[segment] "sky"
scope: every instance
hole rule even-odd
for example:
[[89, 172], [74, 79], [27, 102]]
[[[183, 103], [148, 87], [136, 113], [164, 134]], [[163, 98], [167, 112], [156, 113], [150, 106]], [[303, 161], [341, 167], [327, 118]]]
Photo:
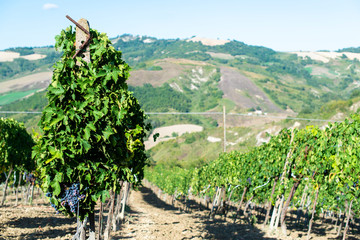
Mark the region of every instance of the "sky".
[[303, 51], [336, 50], [347, 47], [360, 47], [360, 0], [221, 0], [121, 0], [0, 0], [0, 50], [15, 47], [34, 47], [55, 45], [55, 37], [62, 30], [73, 24], [64, 16], [68, 15], [74, 19], [86, 18], [90, 23], [90, 27], [106, 33], [110, 37], [115, 37], [126, 33], [130, 34], [155, 37], [161, 39], [186, 39], [195, 36], [208, 38], [240, 41], [250, 45], [255, 45], [268, 47], [278, 51]]

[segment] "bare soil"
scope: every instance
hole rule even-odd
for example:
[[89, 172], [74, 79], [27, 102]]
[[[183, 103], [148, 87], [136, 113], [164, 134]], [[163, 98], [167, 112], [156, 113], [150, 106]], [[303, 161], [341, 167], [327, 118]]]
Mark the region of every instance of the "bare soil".
[[0, 82], [0, 93], [3, 93], [11, 91], [24, 91], [34, 89], [38, 89], [47, 87], [50, 83], [52, 76], [52, 72], [39, 72], [41, 73], [37, 73], [11, 80]]
[[0, 207], [0, 240], [12, 240], [29, 239], [33, 240], [38, 239], [52, 239], [56, 240], [65, 239], [71, 239], [76, 230], [76, 220], [64, 216], [60, 214], [56, 214], [55, 210], [50, 205], [46, 199], [42, 197], [42, 195], [35, 194], [33, 205], [23, 203], [20, 195], [18, 206], [15, 206], [15, 199], [13, 194], [8, 196], [4, 206]]
[[265, 233], [251, 225], [233, 224], [218, 217], [212, 220], [209, 219], [209, 212], [205, 210], [201, 211], [197, 209], [189, 210], [192, 212], [185, 212], [167, 203], [160, 199], [148, 188], [142, 187], [140, 191], [132, 192], [129, 203], [130, 211], [129, 210], [128, 220], [124, 225], [122, 230], [114, 235], [114, 239], [154, 239], [167, 240], [171, 239], [175, 240], [196, 239], [276, 239], [269, 237], [264, 237]]
[[0, 51], [0, 62], [11, 62], [15, 60], [13, 59], [21, 58], [29, 60], [37, 60], [42, 59], [46, 57], [46, 55], [37, 54], [33, 54], [24, 56], [20, 56], [20, 53], [8, 51]]
[[277, 113], [284, 112], [283, 110], [278, 107], [269, 99], [265, 93], [248, 78], [236, 70], [228, 67], [221, 67], [221, 80], [219, 84], [220, 89], [222, 90], [224, 94], [223, 98], [227, 98], [233, 101], [234, 103], [242, 108], [256, 108], [257, 106], [261, 106], [265, 112]]
[[[149, 149], [157, 145], [159, 142], [166, 141], [176, 138], [171, 136], [173, 135], [171, 134], [175, 133], [179, 136], [183, 135], [185, 133], [199, 132], [203, 131], [203, 127], [198, 125], [190, 124], [177, 124], [179, 125], [174, 125], [156, 128], [154, 129], [152, 133], [149, 137], [147, 141], [144, 142], [146, 150], [147, 149]], [[159, 135], [158, 139], [154, 142], [153, 136], [158, 133]]]
[[309, 57], [314, 60], [320, 61], [326, 63], [330, 61], [332, 59], [334, 59], [342, 57], [342, 55], [344, 55], [351, 60], [355, 59], [360, 59], [360, 55], [359, 53], [343, 52], [290, 52], [296, 54], [301, 57], [306, 58], [304, 57]]
[[223, 45], [231, 41], [227, 40], [213, 39], [212, 39], [200, 37], [194, 36], [196, 37], [194, 37], [185, 41], [190, 42], [188, 41], [196, 42], [200, 42], [204, 45], [211, 46]]
[[148, 83], [155, 87], [158, 87], [167, 82], [173, 78], [180, 76], [185, 70], [191, 67], [187, 65], [183, 65], [175, 63], [167, 59], [158, 61], [153, 64], [159, 66], [163, 69], [158, 71], [140, 70], [135, 70], [130, 73], [130, 77], [127, 84], [134, 86], [141, 86], [146, 83]]
[[[119, 231], [112, 233], [112, 239], [156, 239], [165, 240], [172, 239], [176, 240], [195, 239], [266, 239], [272, 240], [279, 239], [285, 240], [296, 239], [306, 239], [306, 227], [293, 223], [294, 215], [290, 215], [288, 229], [289, 235], [279, 237], [278, 233], [266, 234], [261, 224], [257, 224], [251, 225], [242, 219], [233, 224], [233, 219], [216, 216], [211, 221], [209, 218], [209, 211], [204, 209], [200, 210], [198, 205], [193, 203], [186, 213], [179, 203], [174, 205], [166, 203], [166, 199], [157, 197], [151, 189], [143, 186], [139, 191], [132, 191], [129, 199], [126, 219]], [[56, 213], [54, 210], [41, 195], [36, 195], [33, 205], [21, 204], [15, 207], [15, 202], [14, 198], [11, 194], [4, 207], [0, 207], [0, 240], [27, 239], [71, 239], [76, 230], [76, 222], [74, 218], [71, 219]], [[336, 233], [332, 228], [331, 224], [323, 224], [319, 221], [316, 221], [313, 228], [313, 239], [317, 240], [334, 239]], [[351, 230], [347, 239], [360, 239], [354, 230]]]

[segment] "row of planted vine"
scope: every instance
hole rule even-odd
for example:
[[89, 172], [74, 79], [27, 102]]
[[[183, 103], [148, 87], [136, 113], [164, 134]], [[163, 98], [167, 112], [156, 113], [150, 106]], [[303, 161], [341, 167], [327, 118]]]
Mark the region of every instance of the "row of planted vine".
[[[272, 137], [270, 141], [245, 153], [235, 151], [223, 154], [216, 160], [202, 167], [188, 170], [179, 168], [167, 169], [161, 165], [146, 169], [145, 177], [169, 194], [177, 193], [188, 194], [189, 188], [194, 195], [207, 195], [214, 197], [216, 187], [224, 186], [227, 191], [227, 196], [231, 195], [231, 201], [240, 201], [240, 203], [250, 200], [255, 203], [264, 205], [267, 210], [265, 225], [270, 219], [270, 213], [277, 213], [283, 232], [286, 232], [285, 217], [289, 208], [304, 208], [304, 204], [315, 213], [327, 211], [333, 213], [346, 212], [345, 226], [343, 236], [345, 238], [350, 219], [360, 214], [359, 198], [360, 162], [360, 115], [354, 115], [342, 122], [331, 123], [323, 130], [313, 126], [309, 126], [304, 129], [284, 129], [277, 135]], [[308, 233], [310, 234], [313, 216], [309, 223]], [[273, 218], [269, 227], [275, 227]]]
[[[0, 206], [4, 205], [6, 198], [8, 185], [10, 184], [17, 190], [14, 190], [16, 197], [16, 205], [18, 200], [18, 191], [22, 186], [24, 194], [23, 201], [26, 197], [31, 203], [33, 195], [35, 179], [32, 173], [35, 169], [35, 165], [34, 161], [31, 161], [31, 154], [32, 148], [35, 143], [32, 137], [27, 132], [23, 124], [11, 119], [0, 118], [0, 184], [3, 184], [3, 191]], [[28, 188], [25, 187], [27, 182]]]

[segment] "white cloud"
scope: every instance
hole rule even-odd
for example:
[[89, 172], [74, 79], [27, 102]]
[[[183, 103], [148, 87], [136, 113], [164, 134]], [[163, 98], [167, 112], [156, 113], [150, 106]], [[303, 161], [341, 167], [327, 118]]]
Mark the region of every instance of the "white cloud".
[[47, 3], [43, 5], [43, 9], [45, 10], [54, 9], [58, 8], [58, 5], [51, 3]]

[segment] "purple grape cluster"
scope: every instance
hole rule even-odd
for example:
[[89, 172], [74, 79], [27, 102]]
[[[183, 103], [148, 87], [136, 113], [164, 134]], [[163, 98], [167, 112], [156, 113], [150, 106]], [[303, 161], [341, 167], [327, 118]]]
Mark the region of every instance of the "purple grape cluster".
[[[69, 207], [71, 212], [74, 213], [75, 213], [79, 202], [85, 198], [85, 196], [84, 194], [80, 194], [80, 189], [79, 191], [80, 184], [78, 183], [73, 183], [70, 187], [66, 187], [62, 193], [60, 197], [60, 202], [61, 206], [65, 207]], [[51, 206], [54, 207], [58, 214], [59, 211], [58, 208], [55, 204], [51, 203]], [[45, 196], [51, 198], [53, 193], [49, 192], [45, 194], [47, 195]]]
[[29, 183], [34, 184], [36, 180], [35, 176], [31, 173], [24, 173], [26, 181], [27, 183], [31, 182]]
[[75, 213], [78, 203], [85, 198], [85, 195], [80, 193], [79, 189], [80, 185], [79, 183], [73, 183], [69, 188], [65, 189], [64, 193], [62, 194], [60, 202], [62, 206], [67, 207], [65, 206], [69, 206], [72, 213]]

